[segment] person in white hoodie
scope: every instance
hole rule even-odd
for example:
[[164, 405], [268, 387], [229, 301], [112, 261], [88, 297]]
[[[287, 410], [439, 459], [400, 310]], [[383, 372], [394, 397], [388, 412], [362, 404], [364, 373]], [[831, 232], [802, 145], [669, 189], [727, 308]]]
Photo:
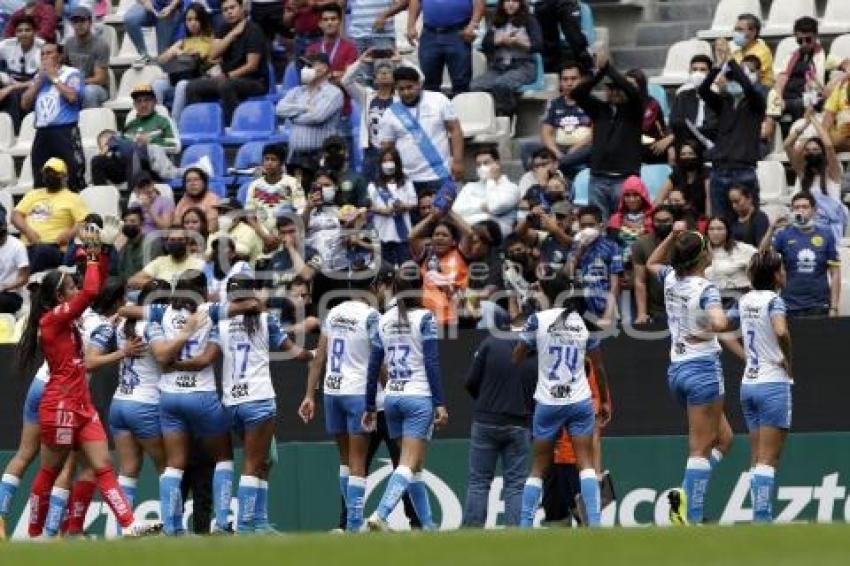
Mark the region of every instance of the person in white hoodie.
[[483, 146], [476, 150], [475, 158], [478, 181], [468, 183], [463, 186], [452, 206], [452, 211], [461, 217], [470, 225], [487, 220], [493, 220], [499, 224], [503, 238], [512, 232], [521, 195], [518, 186], [507, 178], [502, 172], [499, 152], [495, 146]]

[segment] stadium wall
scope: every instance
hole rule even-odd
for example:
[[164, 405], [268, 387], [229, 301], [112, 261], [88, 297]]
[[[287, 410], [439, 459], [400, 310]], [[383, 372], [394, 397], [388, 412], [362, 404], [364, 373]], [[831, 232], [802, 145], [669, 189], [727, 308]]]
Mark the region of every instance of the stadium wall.
[[[803, 433], [791, 435], [777, 477], [778, 492], [775, 512], [779, 522], [804, 521], [830, 522], [850, 520], [850, 503], [847, 486], [850, 475], [850, 433]], [[666, 491], [679, 483], [686, 454], [685, 437], [609, 437], [604, 444], [604, 465], [611, 471], [618, 500], [602, 510], [602, 524], [632, 527], [668, 524]], [[335, 447], [330, 443], [294, 443], [280, 443], [278, 463], [273, 467], [270, 482], [270, 519], [279, 529], [287, 531], [327, 531], [336, 525], [340, 507], [337, 472], [338, 462]], [[438, 440], [430, 450], [424, 478], [430, 490], [435, 518], [444, 530], [457, 529], [461, 524], [467, 474], [468, 442], [464, 440]], [[736, 441], [732, 451], [715, 470], [708, 492], [706, 515], [709, 520], [727, 524], [750, 521], [752, 516], [749, 498], [748, 453], [745, 439], [742, 435]], [[136, 515], [157, 518], [159, 507], [156, 478], [148, 465], [144, 471], [137, 494]], [[29, 514], [24, 501], [35, 470], [31, 470], [21, 486], [8, 527], [17, 538], [25, 537]], [[376, 506], [391, 470], [387, 460], [379, 456], [368, 479], [367, 513]], [[94, 501], [87, 516], [87, 531], [91, 534], [114, 533], [114, 521], [104, 505]], [[487, 528], [503, 525], [502, 478], [497, 476], [491, 487]], [[389, 519], [392, 527], [403, 530], [406, 523], [400, 506]], [[4, 451], [0, 456], [1, 464], [13, 454]], [[192, 515], [189, 501], [185, 519]], [[234, 497], [231, 507], [235, 513], [237, 503]]]

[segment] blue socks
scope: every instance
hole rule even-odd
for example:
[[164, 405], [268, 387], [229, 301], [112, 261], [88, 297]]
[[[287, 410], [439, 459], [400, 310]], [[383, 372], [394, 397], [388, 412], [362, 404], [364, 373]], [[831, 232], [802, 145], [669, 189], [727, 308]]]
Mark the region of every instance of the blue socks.
[[[118, 483], [131, 509], [133, 509], [138, 480], [135, 478], [124, 476], [118, 476]], [[117, 532], [117, 536], [122, 536], [123, 530], [120, 524], [116, 523]]]
[[529, 477], [525, 483], [522, 495], [522, 506], [520, 524], [520, 528], [532, 528], [534, 519], [542, 493], [542, 478]]
[[412, 477], [412, 472], [407, 466], [398, 466], [390, 477], [386, 489], [377, 509], [377, 515], [381, 520], [386, 521], [389, 515], [398, 503], [410, 484]]
[[168, 535], [178, 535], [184, 532], [182, 521], [183, 511], [183, 505], [181, 489], [181, 485], [183, 474], [183, 470], [172, 468], [166, 468], [161, 476], [159, 480], [160, 500], [160, 513], [164, 532]]
[[231, 506], [233, 473], [233, 461], [224, 461], [216, 464], [213, 476], [213, 490], [215, 521], [216, 528], [222, 530], [226, 530], [228, 526], [228, 520]]
[[58, 535], [60, 530], [61, 524], [67, 508], [67, 504], [69, 496], [69, 490], [57, 487], [53, 487], [50, 495], [48, 512], [44, 527], [45, 534], [49, 537], [54, 537]]
[[693, 525], [702, 523], [705, 497], [711, 473], [711, 465], [708, 459], [697, 457], [692, 457], [688, 459], [683, 482], [683, 488], [687, 497], [687, 519], [689, 523]]
[[347, 494], [349, 478], [350, 474], [350, 470], [349, 466], [345, 465], [340, 465], [339, 468], [339, 477], [338, 475], [340, 492], [343, 498], [347, 502]]
[[347, 515], [346, 531], [351, 532], [357, 532], [361, 529], [364, 519], [363, 519], [365, 499], [366, 479], [362, 477], [352, 476], [348, 478], [346, 499]]
[[436, 526], [433, 521], [431, 511], [429, 498], [426, 486], [422, 481], [421, 472], [412, 475], [411, 482], [408, 486], [408, 493], [417, 515], [423, 530], [436, 530]]
[[595, 469], [590, 468], [580, 471], [580, 491], [585, 505], [588, 523], [588, 527], [598, 527], [600, 524], [600, 516], [601, 510], [599, 481], [598, 481]]
[[238, 506], [237, 532], [241, 534], [253, 532], [256, 519], [256, 512], [259, 489], [260, 479], [256, 477], [242, 475], [240, 479], [237, 492]]
[[775, 472], [773, 467], [763, 464], [759, 464], [754, 467], [751, 477], [751, 493], [753, 497], [753, 523], [768, 523], [772, 522], [772, 502]]
[[270, 528], [268, 520], [268, 481], [260, 479], [259, 482], [257, 494], [257, 498], [254, 515], [254, 530], [265, 530]]
[[13, 500], [20, 483], [20, 478], [17, 477], [11, 474], [3, 474], [2, 479], [0, 482], [0, 517], [4, 517], [8, 515]]

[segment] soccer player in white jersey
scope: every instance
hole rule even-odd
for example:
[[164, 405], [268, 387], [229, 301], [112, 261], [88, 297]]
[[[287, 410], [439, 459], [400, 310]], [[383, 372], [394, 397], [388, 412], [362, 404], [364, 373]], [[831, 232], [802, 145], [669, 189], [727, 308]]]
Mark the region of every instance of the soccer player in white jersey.
[[[339, 453], [339, 486], [346, 508], [346, 531], [358, 532], [363, 524], [363, 510], [366, 484], [369, 431], [363, 428], [361, 420], [366, 408], [366, 395], [367, 373], [373, 338], [377, 332], [381, 313], [372, 305], [377, 302], [369, 299], [376, 296], [355, 288], [352, 292], [352, 298], [334, 307], [324, 319], [316, 353], [316, 360], [311, 364], [304, 397], [298, 412], [305, 424], [313, 418], [315, 410], [315, 390], [324, 372], [323, 396], [326, 431], [335, 437]], [[376, 291], [374, 282], [367, 287]]]
[[786, 305], [777, 292], [784, 286], [785, 273], [781, 256], [772, 250], [764, 250], [751, 258], [748, 274], [754, 290], [745, 294], [739, 301], [739, 312], [746, 365], [743, 376], [740, 395], [742, 408], [749, 433], [751, 448], [751, 492], [753, 503], [753, 522], [765, 523], [773, 521], [772, 504], [775, 470], [791, 423], [792, 401], [792, 356], [791, 339], [786, 317]]
[[448, 423], [448, 413], [444, 405], [438, 347], [437, 327], [433, 314], [422, 307], [422, 275], [418, 266], [412, 262], [405, 262], [399, 269], [395, 279], [394, 290], [396, 305], [380, 318], [377, 329], [371, 336], [372, 348], [368, 366], [366, 396], [366, 410], [362, 419], [363, 429], [373, 430], [376, 420], [376, 399], [380, 369], [386, 359], [387, 378], [385, 402], [385, 415], [390, 438], [401, 438], [401, 454], [399, 464], [389, 479], [384, 494], [376, 511], [369, 517], [367, 524], [370, 530], [387, 530], [387, 519], [406, 490], [409, 494], [423, 529], [434, 529], [426, 487], [421, 478], [427, 446], [435, 426], [439, 427]]
[[12, 502], [25, 472], [38, 454], [40, 445], [40, 429], [38, 417], [38, 411], [44, 387], [49, 378], [46, 361], [39, 369], [29, 386], [23, 409], [23, 424], [17, 452], [7, 464], [0, 480], [0, 541], [5, 540], [6, 536], [5, 521], [10, 511]]
[[[675, 524], [698, 524], [702, 522], [705, 497], [712, 469], [711, 459], [713, 450], [727, 425], [723, 411], [724, 386], [720, 355], [721, 347], [717, 335], [729, 330], [729, 321], [722, 308], [719, 290], [704, 276], [705, 268], [711, 264], [711, 258], [704, 235], [689, 231], [684, 222], [677, 220], [670, 235], [656, 248], [647, 261], [647, 268], [663, 285], [669, 330], [671, 334], [670, 366], [668, 372], [668, 386], [680, 404], [686, 407], [689, 430], [689, 453], [682, 486], [669, 492], [670, 520]], [[672, 267], [662, 263], [669, 253]]]
[[[223, 305], [211, 305], [211, 316], [217, 323], [223, 362], [222, 377], [223, 403], [231, 418], [234, 430], [243, 440], [244, 454], [242, 471], [237, 492], [238, 506], [237, 532], [241, 534], [271, 532], [267, 512], [268, 490], [268, 456], [275, 429], [276, 415], [275, 393], [270, 373], [270, 352], [275, 349], [290, 352], [294, 360], [307, 361], [314, 357], [314, 353], [296, 345], [282, 329], [276, 317], [268, 313], [249, 309], [249, 305], [257, 305], [256, 281], [249, 274], [235, 274], [227, 282], [228, 308], [235, 309], [245, 304], [247, 312], [228, 318]], [[211, 360], [200, 360], [200, 366], [206, 366]]]
[[576, 296], [578, 291], [564, 273], [556, 273], [539, 281], [551, 307], [529, 316], [521, 335], [521, 340], [514, 352], [514, 362], [519, 366], [529, 351], [538, 351], [538, 373], [533, 420], [533, 458], [531, 471], [523, 489], [520, 527], [531, 528], [541, 498], [543, 478], [552, 460], [555, 442], [562, 429], [566, 428], [574, 448], [580, 473], [580, 489], [590, 527], [598, 527], [600, 522], [600, 490], [594, 465], [594, 449], [593, 438], [597, 417], [585, 368], [586, 357], [592, 363], [597, 380], [601, 402], [599, 413], [601, 424], [606, 424], [610, 414], [607, 390], [607, 377], [603, 363], [599, 340], [589, 335], [598, 328], [584, 318], [584, 301]]

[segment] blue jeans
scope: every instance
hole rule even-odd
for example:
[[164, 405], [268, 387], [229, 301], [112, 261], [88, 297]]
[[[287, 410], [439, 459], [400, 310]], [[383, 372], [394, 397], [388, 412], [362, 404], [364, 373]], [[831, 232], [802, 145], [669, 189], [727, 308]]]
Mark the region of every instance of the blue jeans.
[[158, 18], [138, 3], [129, 8], [124, 17], [126, 31], [140, 55], [148, 55], [142, 30], [143, 27], [156, 27], [158, 53], [162, 53], [166, 50], [175, 42], [177, 33], [182, 20], [182, 10], [177, 10], [166, 18]]
[[461, 30], [439, 33], [423, 28], [418, 52], [420, 65], [425, 77], [424, 84], [424, 89], [439, 92], [442, 83], [443, 67], [447, 67], [451, 81], [453, 94], [469, 91], [472, 73], [471, 44], [467, 43], [461, 35]]
[[169, 106], [166, 100], [171, 99], [171, 117], [174, 119], [175, 123], [179, 123], [180, 115], [186, 104], [186, 89], [188, 84], [188, 80], [181, 80], [173, 87], [168, 79], [164, 78], [155, 80], [152, 86], [159, 104]]
[[486, 520], [490, 488], [496, 468], [497, 460], [501, 458], [503, 477], [503, 498], [505, 502], [505, 526], [519, 526], [523, 488], [528, 472], [530, 440], [529, 430], [525, 427], [509, 425], [492, 425], [473, 422], [471, 433], [469, 460], [469, 479], [464, 514], [463, 527], [483, 527]]
[[104, 102], [108, 100], [109, 96], [108, 90], [99, 85], [84, 85], [82, 108], [96, 108], [101, 106]]
[[712, 215], [730, 217], [732, 212], [728, 197], [729, 190], [735, 185], [745, 185], [752, 190], [754, 206], [758, 207], [760, 203], [760, 190], [755, 168], [715, 168], [711, 170], [710, 181], [710, 199]]
[[598, 206], [601, 210], [603, 214], [603, 220], [607, 220], [608, 217], [616, 211], [619, 203], [622, 185], [625, 180], [625, 177], [614, 178], [590, 174], [588, 190], [589, 191], [588, 200], [589, 204]]

